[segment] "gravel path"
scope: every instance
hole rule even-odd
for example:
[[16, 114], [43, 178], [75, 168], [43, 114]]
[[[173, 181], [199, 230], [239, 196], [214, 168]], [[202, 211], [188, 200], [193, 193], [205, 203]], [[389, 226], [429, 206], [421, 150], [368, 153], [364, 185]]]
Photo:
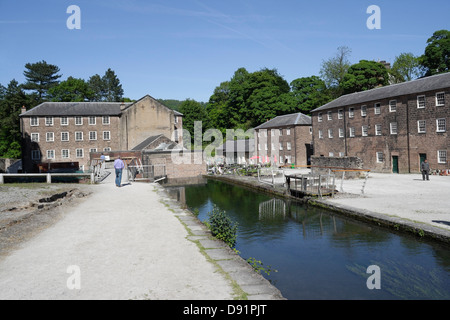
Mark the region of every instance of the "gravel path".
[[[233, 299], [235, 292], [230, 280], [218, 270], [214, 264], [208, 262], [195, 243], [187, 239], [187, 231], [170, 209], [162, 203], [152, 184], [136, 183], [119, 188], [115, 187], [112, 174], [102, 185], [86, 186], [93, 193], [82, 200], [76, 197], [66, 203], [45, 212], [55, 214], [31, 237], [15, 242], [21, 245], [0, 257], [0, 299], [193, 299], [224, 300]], [[26, 203], [32, 199], [41, 197], [43, 190], [52, 193], [59, 187], [51, 184], [50, 189], [42, 188], [16, 191], [14, 195], [7, 196], [2, 186], [2, 208]], [[42, 216], [42, 212], [34, 217]], [[21, 197], [28, 198], [22, 201]]]

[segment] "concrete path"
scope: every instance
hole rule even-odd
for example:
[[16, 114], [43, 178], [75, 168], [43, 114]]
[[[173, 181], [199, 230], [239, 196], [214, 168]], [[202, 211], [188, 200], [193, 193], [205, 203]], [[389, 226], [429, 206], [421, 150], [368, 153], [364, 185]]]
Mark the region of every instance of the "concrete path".
[[[227, 248], [222, 248], [222, 243], [210, 239], [208, 234], [193, 216], [162, 196], [163, 191], [157, 184], [135, 183], [118, 188], [114, 184], [114, 178], [112, 174], [100, 185], [92, 186], [94, 193], [76, 206], [67, 208], [63, 218], [25, 243], [18, 249], [0, 260], [0, 299], [190, 299], [224, 300], [254, 296], [261, 298], [281, 298], [279, 292], [253, 272], [249, 266]], [[207, 254], [208, 250], [219, 257], [213, 259]], [[242, 290], [248, 284], [247, 292]], [[235, 272], [242, 267], [243, 272]]]
[[[344, 194], [339, 194], [336, 198], [327, 200], [328, 203], [345, 205], [353, 208], [367, 210], [388, 216], [397, 217], [402, 219], [425, 224], [445, 230], [450, 231], [450, 176], [430, 176], [430, 181], [423, 181], [421, 174], [388, 174], [370, 173], [369, 178], [366, 184], [363, 195], [360, 194], [364, 179], [356, 179], [344, 180], [343, 188]], [[338, 190], [340, 187], [340, 180], [336, 183]]]

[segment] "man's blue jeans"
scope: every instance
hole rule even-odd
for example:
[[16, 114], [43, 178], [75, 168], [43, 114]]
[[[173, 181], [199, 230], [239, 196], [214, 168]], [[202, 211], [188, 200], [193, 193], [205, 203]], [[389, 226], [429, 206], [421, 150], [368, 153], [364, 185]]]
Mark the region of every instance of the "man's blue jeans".
[[116, 167], [115, 171], [116, 175], [116, 179], [115, 180], [116, 186], [121, 186], [122, 170], [123, 169], [117, 169]]

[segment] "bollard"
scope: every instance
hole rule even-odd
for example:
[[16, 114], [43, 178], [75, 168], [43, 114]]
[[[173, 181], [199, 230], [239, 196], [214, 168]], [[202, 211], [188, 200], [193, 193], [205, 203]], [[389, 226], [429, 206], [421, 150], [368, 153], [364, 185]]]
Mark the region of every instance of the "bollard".
[[46, 178], [47, 182], [47, 183], [51, 183], [51, 174], [49, 173], [47, 173], [47, 180]]
[[4, 183], [4, 179], [3, 174], [0, 173], [0, 184], [3, 184]]

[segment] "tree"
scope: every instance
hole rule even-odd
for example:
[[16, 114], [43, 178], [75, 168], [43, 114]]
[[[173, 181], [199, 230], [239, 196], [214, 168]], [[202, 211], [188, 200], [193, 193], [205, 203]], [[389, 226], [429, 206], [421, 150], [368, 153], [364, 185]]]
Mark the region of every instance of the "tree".
[[93, 93], [93, 101], [97, 101], [118, 102], [122, 100], [124, 91], [123, 90], [119, 80], [114, 71], [109, 68], [105, 73], [103, 77], [100, 77], [97, 73], [89, 78], [88, 83], [89, 87]]
[[[205, 109], [203, 105], [195, 100], [187, 99], [180, 104], [179, 112], [183, 113], [183, 129], [185, 129], [189, 132], [191, 140], [186, 140], [190, 137], [183, 135], [184, 141], [183, 141], [186, 146], [194, 142], [194, 146], [201, 146], [203, 134], [208, 126], [207, 121], [207, 114]], [[194, 123], [197, 121], [201, 121], [202, 123], [201, 136], [199, 140], [194, 141], [195, 135], [195, 129], [200, 130], [199, 126]]]
[[333, 97], [336, 98], [342, 95], [342, 89], [341, 85], [348, 70], [351, 65], [348, 59], [351, 53], [351, 49], [345, 46], [341, 46], [337, 48], [337, 52], [334, 57], [323, 61], [320, 72], [321, 78], [322, 78]]
[[297, 79], [291, 82], [291, 94], [294, 98], [295, 112], [301, 112], [309, 115], [312, 110], [321, 106], [327, 103], [332, 100], [330, 93], [326, 86], [325, 82], [315, 75], [310, 77], [305, 77]]
[[439, 30], [434, 33], [432, 37], [427, 40], [427, 46], [425, 49], [425, 53], [419, 58], [422, 66], [424, 67], [426, 76], [430, 76], [436, 74], [448, 72], [450, 71], [450, 30]]
[[48, 96], [51, 101], [66, 102], [75, 102], [92, 101], [94, 98], [94, 94], [88, 83], [82, 79], [78, 79], [70, 77], [65, 81], [60, 82], [57, 86], [53, 87], [48, 90]]
[[57, 73], [61, 70], [55, 65], [49, 64], [43, 60], [43, 61], [31, 64], [30, 62], [25, 65], [26, 70], [24, 71], [24, 75], [26, 79], [26, 83], [22, 86], [26, 90], [31, 90], [35, 91], [36, 96], [35, 97], [36, 102], [40, 103], [46, 99], [48, 90], [54, 86], [58, 85], [58, 79], [62, 76]]
[[373, 61], [361, 60], [359, 63], [355, 64], [350, 67], [341, 84], [342, 89], [344, 94], [346, 94], [368, 90], [381, 86], [389, 85], [389, 76], [388, 72], [386, 68], [383, 64]]
[[423, 74], [419, 60], [419, 58], [411, 53], [402, 53], [396, 57], [391, 70], [391, 74], [395, 83], [410, 81], [418, 78], [422, 76]]
[[13, 79], [8, 85], [7, 88], [2, 88], [3, 93], [3, 97], [0, 101], [0, 156], [7, 158], [21, 158], [21, 138], [19, 116], [21, 112], [21, 107], [29, 104], [29, 99], [17, 81]]

